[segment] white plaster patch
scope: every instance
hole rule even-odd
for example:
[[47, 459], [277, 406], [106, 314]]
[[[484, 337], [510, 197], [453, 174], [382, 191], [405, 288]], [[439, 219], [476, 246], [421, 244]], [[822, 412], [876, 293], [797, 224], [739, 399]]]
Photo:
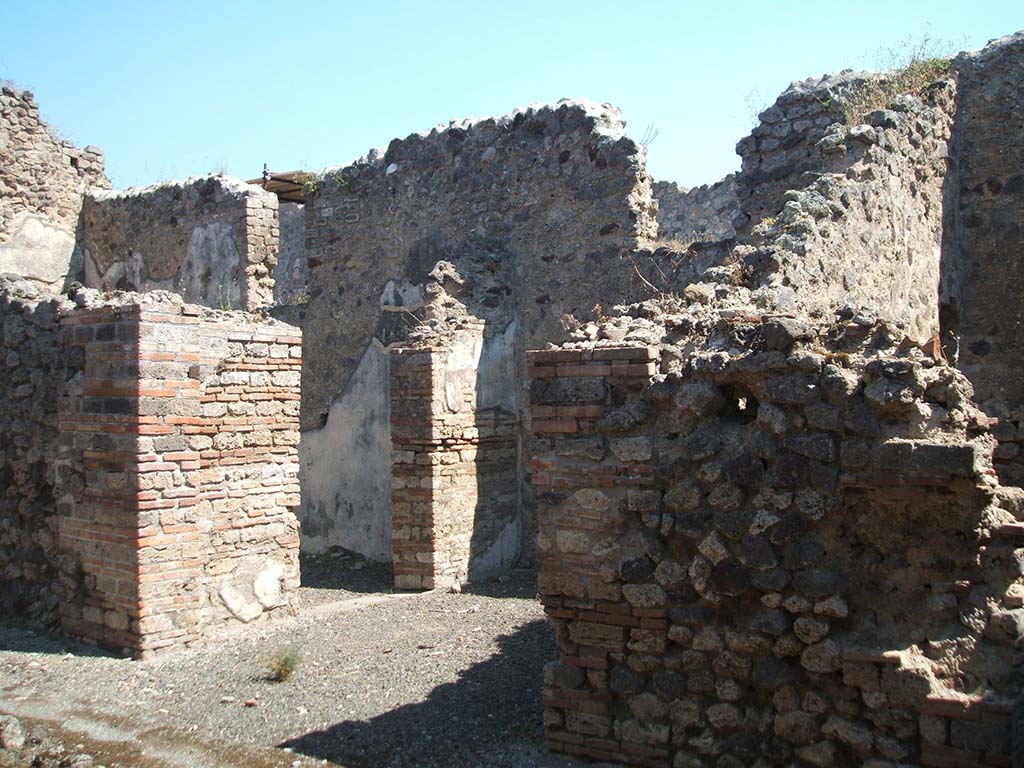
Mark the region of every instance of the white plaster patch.
[[262, 614], [262, 606], [254, 599], [247, 598], [240, 590], [230, 584], [223, 584], [217, 594], [234, 617], [246, 623], [250, 622]]
[[343, 392], [332, 403], [325, 426], [321, 429], [302, 431], [299, 448], [302, 505], [295, 511], [302, 524], [301, 546], [305, 552], [322, 552], [332, 546], [341, 546], [374, 560], [391, 561], [391, 456], [388, 352], [379, 341], [372, 339]]
[[265, 610], [281, 605], [285, 601], [281, 586], [281, 580], [284, 575], [284, 566], [280, 563], [271, 563], [259, 572], [253, 582], [253, 589], [255, 597]]
[[7, 242], [0, 244], [0, 272], [8, 272], [49, 284], [63, 283], [69, 272], [76, 239], [71, 233], [54, 227], [36, 216], [27, 214], [17, 221], [13, 233]]
[[379, 298], [380, 308], [384, 311], [410, 311], [422, 307], [424, 303], [423, 294], [423, 286], [419, 284], [414, 284], [404, 280], [398, 281], [388, 280]]

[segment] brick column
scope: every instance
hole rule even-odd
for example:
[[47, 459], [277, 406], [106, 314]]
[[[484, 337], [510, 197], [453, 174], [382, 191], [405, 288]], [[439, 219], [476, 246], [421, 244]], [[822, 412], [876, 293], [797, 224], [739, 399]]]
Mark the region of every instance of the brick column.
[[242, 313], [219, 315], [188, 306], [145, 304], [82, 311], [64, 319], [65, 332], [85, 353], [85, 381], [80, 395], [69, 398], [61, 411], [60, 430], [84, 459], [85, 479], [81, 496], [66, 498], [60, 534], [63, 549], [80, 557], [85, 579], [85, 607], [80, 611], [69, 605], [62, 620], [72, 634], [140, 655], [165, 647], [189, 643], [234, 623], [247, 622], [277, 608], [295, 609], [298, 580], [298, 532], [292, 509], [299, 501], [297, 449], [301, 339], [297, 330], [282, 324], [266, 324]]
[[475, 573], [473, 560], [494, 546], [510, 516], [509, 506], [518, 507], [517, 416], [496, 408], [478, 409], [476, 371], [484, 325], [481, 321], [424, 346], [394, 348], [391, 353], [391, 417], [393, 452], [392, 545], [396, 587], [403, 589], [430, 589], [464, 583]]
[[274, 304], [273, 289], [274, 285], [273, 270], [276, 265], [280, 234], [279, 219], [279, 202], [276, 194], [253, 190], [243, 197], [244, 210], [243, 241], [245, 250], [243, 267], [245, 274], [243, 305], [246, 310], [251, 311]]

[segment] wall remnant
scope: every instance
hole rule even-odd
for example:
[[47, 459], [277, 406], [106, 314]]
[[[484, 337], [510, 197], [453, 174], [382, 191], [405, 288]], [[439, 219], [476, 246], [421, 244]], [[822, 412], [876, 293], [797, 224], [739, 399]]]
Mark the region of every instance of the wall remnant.
[[274, 303], [274, 272], [279, 234], [277, 195], [229, 177], [210, 176], [191, 180], [122, 191], [95, 192], [87, 196], [82, 215], [81, 249], [83, 253], [85, 285], [95, 289], [135, 291], [172, 290], [189, 301], [220, 309], [256, 309]]
[[658, 202], [658, 239], [662, 241], [676, 240], [684, 244], [701, 241], [711, 242], [731, 239], [735, 237], [734, 221], [741, 216], [736, 195], [735, 174], [730, 174], [718, 182], [688, 189], [671, 182], [654, 182], [651, 192]]
[[[615, 344], [577, 331], [564, 346], [531, 352], [531, 471], [539, 506], [540, 591], [555, 629], [560, 658], [545, 670], [545, 726], [553, 749], [633, 765], [1010, 765], [1022, 670], [1024, 571], [1016, 554], [1024, 540], [1024, 498], [1020, 488], [999, 485], [992, 456], [1006, 469], [1017, 427], [978, 409], [971, 381], [944, 360], [938, 297], [944, 298], [942, 329], [955, 336], [961, 325], [998, 337], [988, 306], [972, 315], [955, 305], [970, 292], [979, 303], [977, 264], [1015, 235], [1013, 194], [1001, 202], [1003, 152], [1019, 144], [1019, 125], [1005, 116], [1019, 110], [1019, 34], [959, 60], [960, 78], [940, 81], [848, 122], [843, 103], [866, 78], [848, 74], [792, 86], [739, 146], [745, 165], [735, 181], [744, 216], [736, 243], [690, 250], [721, 261], [670, 296], [617, 308], [600, 328], [616, 328]], [[636, 377], [604, 361], [615, 356], [651, 366]], [[980, 384], [1012, 391], [995, 366], [978, 375]], [[1007, 405], [988, 403], [995, 416], [1006, 416]], [[987, 120], [1003, 127], [986, 134]]]
[[30, 92], [18, 90], [5, 85], [0, 90], [0, 271], [21, 275], [47, 286], [62, 288], [69, 275], [73, 278], [81, 268], [81, 263], [73, 258], [76, 232], [84, 192], [90, 188], [109, 188], [110, 184], [104, 173], [102, 150], [96, 147], [76, 148], [71, 142], [61, 139], [40, 119], [38, 106]]
[[487, 401], [479, 374], [484, 344], [484, 322], [470, 319], [444, 337], [431, 336], [430, 341], [396, 346], [391, 350], [391, 430], [393, 450], [392, 540], [395, 586], [404, 589], [449, 588], [509, 568], [518, 555], [520, 542], [518, 454], [518, 413]]
[[[498, 368], [514, 372], [499, 379], [511, 393], [513, 413], [522, 407], [512, 382], [523, 366], [522, 350], [560, 336], [563, 322], [584, 322], [593, 312], [596, 297], [613, 302], [642, 296], [645, 289], [629, 259], [621, 255], [657, 233], [649, 179], [643, 167], [643, 149], [626, 137], [618, 111], [607, 105], [565, 101], [553, 106], [533, 107], [501, 118], [462, 122], [393, 142], [386, 150], [315, 179], [306, 197], [310, 298], [305, 320], [307, 351], [304, 372], [303, 428], [309, 435], [322, 427], [370, 344], [402, 342], [426, 317], [432, 290], [447, 291], [465, 315], [485, 320], [484, 357], [505, 360]], [[339, 488], [338, 509], [357, 508], [364, 503], [353, 488]], [[532, 538], [528, 498], [521, 529]], [[384, 497], [366, 508], [376, 511], [391, 507]], [[299, 514], [305, 521], [320, 513], [305, 508]], [[511, 333], [509, 345], [497, 342]]]
[[[745, 151], [743, 171], [736, 177], [741, 207], [753, 225], [734, 254], [743, 260], [754, 281], [762, 281], [766, 289], [760, 302], [773, 301], [778, 312], [799, 311], [826, 320], [837, 306], [870, 307], [874, 313], [902, 324], [914, 338], [925, 339], [938, 334], [938, 305], [940, 257], [943, 236], [944, 186], [955, 90], [952, 80], [937, 81], [919, 96], [900, 96], [890, 109], [878, 109], [863, 116], [864, 124], [847, 125], [844, 117], [822, 126], [832, 113], [822, 114], [822, 103], [841, 113], [842, 96], [863, 79], [851, 75], [792, 86], [763, 116], [766, 121], [739, 145], [741, 151], [757, 138], [758, 150]], [[766, 128], [793, 137], [776, 148], [775, 133], [762, 134]], [[777, 178], [764, 167], [789, 169]], [[813, 120], [807, 117], [809, 109], [819, 116]], [[751, 169], [755, 155], [760, 165]], [[802, 133], [798, 125], [810, 124]]]
[[2, 375], [4, 403], [0, 535], [4, 611], [50, 623], [59, 620], [68, 633], [136, 656], [200, 640], [282, 609], [292, 614], [297, 607], [299, 529], [291, 508], [298, 504], [298, 426], [301, 338], [296, 328], [237, 312], [227, 314], [184, 303], [168, 293], [106, 295], [80, 288], [71, 300], [46, 294], [27, 281], [1, 281], [0, 302], [6, 352]]
[[[532, 354], [532, 471], [540, 505], [540, 588], [560, 651], [545, 673], [545, 722], [552, 749], [635, 765], [767, 764], [858, 765], [869, 759], [937, 766], [955, 758], [999, 766], [1009, 753], [1008, 717], [1012, 709], [1014, 646], [1020, 639], [1020, 571], [1007, 556], [1024, 537], [1019, 489], [999, 489], [992, 480], [989, 421], [970, 401], [970, 385], [962, 375], [912, 346], [897, 352], [902, 331], [883, 322], [867, 327], [848, 320], [824, 327], [761, 315], [728, 302], [711, 312], [640, 305], [628, 308], [637, 325], [632, 348], [578, 343]], [[635, 344], [652, 336], [651, 320], [663, 335], [654, 346]]]

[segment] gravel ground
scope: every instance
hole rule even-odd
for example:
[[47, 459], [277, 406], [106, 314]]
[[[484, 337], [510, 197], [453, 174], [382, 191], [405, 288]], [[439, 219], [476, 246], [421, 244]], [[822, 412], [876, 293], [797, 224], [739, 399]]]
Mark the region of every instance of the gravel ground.
[[[267, 751], [265, 765], [336, 764], [353, 768], [459, 766], [569, 768], [580, 763], [547, 753], [543, 743], [540, 695], [543, 664], [554, 656], [553, 641], [529, 574], [519, 573], [504, 581], [478, 585], [462, 593], [389, 593], [386, 569], [348, 556], [304, 560], [303, 616], [248, 628], [208, 646], [175, 652], [144, 662], [111, 657], [56, 635], [39, 635], [19, 625], [0, 625], [0, 710], [34, 722], [64, 723], [76, 717], [108, 724], [107, 732], [85, 729], [96, 740], [131, 732], [169, 733], [211, 754], [226, 744], [284, 748], [293, 752]], [[269, 682], [266, 660], [278, 649], [296, 646], [302, 657], [293, 675], [283, 683]], [[165, 765], [136, 754], [121, 765]], [[215, 757], [191, 763], [225, 764]], [[255, 766], [255, 756], [242, 762]]]

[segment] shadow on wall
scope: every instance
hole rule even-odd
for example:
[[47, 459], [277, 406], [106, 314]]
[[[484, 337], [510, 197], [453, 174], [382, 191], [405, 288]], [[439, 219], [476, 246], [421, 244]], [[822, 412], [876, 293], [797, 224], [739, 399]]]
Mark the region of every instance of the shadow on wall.
[[535, 751], [542, 742], [542, 708], [540, 687], [545, 663], [555, 654], [548, 622], [540, 618], [496, 639], [499, 649], [494, 656], [461, 672], [457, 682], [440, 685], [422, 702], [406, 705], [365, 721], [342, 721], [325, 730], [311, 732], [278, 745], [311, 757], [325, 759], [354, 768], [383, 768], [473, 766], [508, 766], [526, 764], [525, 755], [515, 755], [525, 747]]
[[520, 555], [522, 529], [521, 460], [522, 451], [514, 347], [518, 323], [513, 319], [502, 329], [490, 332], [485, 327], [480, 353], [475, 365], [475, 416], [479, 442], [475, 458], [476, 496], [467, 578], [472, 581], [508, 570]]
[[962, 54], [953, 61], [959, 80], [952, 133], [950, 167], [943, 186], [944, 232], [941, 266], [941, 327], [946, 357], [965, 372], [975, 386], [976, 398], [988, 415], [1000, 419], [993, 431], [1000, 443], [995, 455], [995, 466], [1002, 483], [1024, 486], [1024, 389], [1018, 372], [1024, 349], [1024, 319], [1020, 298], [1024, 283], [1024, 143], [1021, 118], [1024, 83], [1024, 33], [1016, 33], [979, 52]]

